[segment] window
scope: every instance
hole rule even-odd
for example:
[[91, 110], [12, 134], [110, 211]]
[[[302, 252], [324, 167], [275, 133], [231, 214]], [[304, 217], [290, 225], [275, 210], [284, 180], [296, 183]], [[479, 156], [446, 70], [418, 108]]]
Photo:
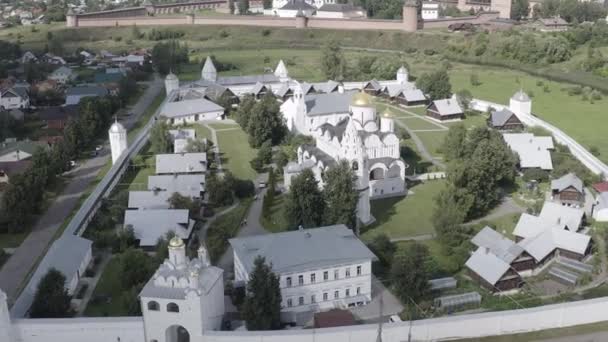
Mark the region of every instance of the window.
[[151, 301], [147, 303], [148, 309], [148, 310], [153, 311], [159, 311], [159, 303], [155, 301]]
[[347, 278], [350, 277], [350, 268], [346, 268], [345, 275]]
[[328, 293], [323, 293], [323, 300], [326, 301], [328, 300]]
[[334, 294], [334, 298], [337, 299], [339, 298], [339, 291], [335, 291]]
[[346, 289], [345, 291], [345, 295], [346, 297], [350, 297], [350, 289]]
[[304, 305], [304, 297], [299, 297], [298, 302], [299, 305]]
[[179, 306], [175, 303], [168, 303], [167, 306], [167, 312], [174, 312], [178, 313], [179, 311]]
[[303, 279], [303, 275], [299, 275], [298, 278], [298, 283], [299, 285], [303, 285], [304, 283]]
[[357, 287], [356, 290], [356, 294], [359, 295], [361, 291], [360, 287]]
[[357, 276], [360, 276], [362, 271], [362, 267], [361, 266], [357, 266], [356, 270]]
[[328, 280], [328, 271], [324, 271], [323, 274], [323, 280], [326, 281]]
[[316, 296], [315, 295], [311, 295], [311, 303], [316, 303]]
[[316, 274], [314, 273], [313, 272], [310, 276], [310, 281], [311, 283], [315, 283], [316, 281]]
[[290, 298], [288, 299], [287, 300], [287, 307], [291, 307], [293, 306], [292, 299]]
[[339, 270], [334, 270], [334, 280], [340, 279], [339, 278]]
[[291, 287], [292, 286], [292, 282], [291, 277], [287, 277], [286, 280], [286, 285], [287, 287]]

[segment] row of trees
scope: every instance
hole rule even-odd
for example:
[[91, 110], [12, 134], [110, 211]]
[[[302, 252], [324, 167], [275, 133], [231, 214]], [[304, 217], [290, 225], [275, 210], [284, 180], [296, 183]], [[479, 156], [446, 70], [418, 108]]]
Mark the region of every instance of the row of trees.
[[451, 126], [442, 146], [442, 150], [448, 164], [448, 181], [446, 186], [435, 199], [435, 206], [432, 221], [438, 238], [444, 247], [444, 254], [454, 256], [454, 260], [461, 260], [466, 258], [468, 250], [466, 242], [470, 233], [468, 229], [462, 225], [466, 220], [483, 215], [498, 203], [502, 195], [502, 188], [512, 183], [514, 179], [518, 158], [510, 149], [499, 132], [483, 127], [478, 127], [469, 131], [463, 124]]
[[165, 75], [172, 71], [177, 72], [180, 64], [188, 62], [188, 48], [186, 44], [181, 44], [176, 40], [168, 40], [170, 41], [160, 42], [154, 45], [151, 53], [153, 66], [159, 74]]
[[102, 98], [84, 98], [79, 105], [80, 117], [69, 120], [63, 132], [63, 139], [48, 149], [39, 148], [32, 156], [32, 165], [22, 174], [13, 176], [2, 199], [2, 223], [9, 232], [22, 232], [32, 217], [42, 209], [45, 191], [56, 180], [57, 176], [68, 169], [70, 162], [94, 143], [94, 138], [105, 135], [113, 114], [119, 108], [119, 101], [113, 97], [106, 97]]
[[[601, 3], [592, 1], [587, 2], [583, 2], [575, 0], [547, 0], [533, 6], [533, 16], [544, 18], [559, 16], [567, 21], [571, 23], [581, 23], [587, 21], [593, 22], [599, 19], [604, 19], [607, 14], [607, 10]], [[515, 2], [529, 2], [525, 0], [518, 0]]]
[[296, 229], [301, 226], [307, 228], [342, 223], [353, 229], [356, 227], [356, 209], [359, 195], [356, 189], [356, 176], [347, 161], [342, 161], [333, 166], [323, 175], [324, 183], [323, 191], [319, 189], [319, 184], [311, 170], [307, 169], [292, 179], [289, 193], [287, 195], [285, 207], [285, 216], [289, 229]]

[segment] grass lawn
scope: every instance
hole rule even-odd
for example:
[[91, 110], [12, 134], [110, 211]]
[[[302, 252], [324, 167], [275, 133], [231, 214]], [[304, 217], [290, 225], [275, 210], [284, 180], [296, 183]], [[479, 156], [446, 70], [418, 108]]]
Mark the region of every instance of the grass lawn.
[[197, 139], [201, 139], [205, 138], [211, 141], [212, 137], [211, 131], [208, 128], [201, 124], [193, 124], [191, 125], [186, 125], [185, 128], [191, 128], [195, 129]]
[[418, 130], [434, 130], [443, 129], [443, 127], [439, 126], [439, 125], [418, 117], [411, 117], [413, 118], [401, 119], [397, 119], [406, 125], [411, 129], [415, 131]]
[[138, 164], [139, 168], [135, 170], [129, 170], [127, 176], [126, 174], [124, 178], [124, 182], [120, 184], [123, 187], [128, 187], [128, 190], [147, 190], [148, 176], [155, 175], [155, 156], [147, 152], [149, 151], [147, 146], [138, 157], [136, 160], [141, 161], [143, 164]]
[[377, 234], [383, 233], [387, 234], [390, 238], [399, 238], [434, 233], [431, 221], [431, 217], [434, 204], [434, 198], [437, 194], [445, 185], [445, 181], [440, 180], [423, 183], [413, 186], [410, 190], [414, 193], [405, 197], [391, 198], [375, 200], [371, 202], [371, 207], [372, 215], [376, 218], [376, 222], [369, 227], [364, 228], [362, 238], [367, 241]]
[[275, 198], [270, 210], [270, 215], [271, 217], [267, 219], [262, 216], [260, 217], [260, 221], [264, 228], [270, 232], [275, 233], [279, 232], [286, 231], [287, 227], [287, 223], [284, 216], [285, 198], [288, 195], [282, 194]]
[[239, 128], [241, 127], [237, 124], [228, 122], [214, 122], [212, 123], [208, 123], [207, 125], [216, 130], [226, 129]]
[[[125, 316], [127, 312], [126, 308], [124, 308], [120, 299], [123, 292], [120, 277], [120, 261], [119, 257], [115, 256], [107, 264], [92, 294], [91, 300], [84, 312], [84, 316], [94, 317], [107, 316], [115, 317], [120, 316]], [[100, 295], [107, 296], [111, 299], [109, 303], [104, 302], [100, 303], [93, 301], [93, 298]]]
[[254, 158], [257, 152], [257, 151], [249, 146], [247, 134], [237, 126], [234, 127], [238, 129], [223, 131], [218, 131], [217, 135], [222, 161], [223, 167], [230, 170], [236, 177], [243, 179], [248, 179], [253, 180], [256, 176], [256, 172], [250, 167], [250, 160]]
[[447, 135], [447, 131], [435, 131], [433, 132], [416, 132], [417, 137], [418, 136], [429, 152], [431, 154], [434, 156], [441, 156], [440, 148], [446, 135]]
[[603, 332], [608, 331], [608, 322], [599, 322], [591, 324], [580, 325], [569, 327], [544, 330], [534, 332], [517, 334], [468, 339], [454, 340], [458, 342], [510, 342], [514, 341], [521, 342], [538, 341], [542, 339], [562, 338], [584, 334], [590, 334], [596, 332]]
[[486, 220], [479, 222], [482, 224], [487, 225], [493, 228], [493, 229], [511, 239], [516, 239], [513, 235], [513, 231], [521, 215], [522, 214], [516, 213], [508, 214], [491, 220], [485, 221]]

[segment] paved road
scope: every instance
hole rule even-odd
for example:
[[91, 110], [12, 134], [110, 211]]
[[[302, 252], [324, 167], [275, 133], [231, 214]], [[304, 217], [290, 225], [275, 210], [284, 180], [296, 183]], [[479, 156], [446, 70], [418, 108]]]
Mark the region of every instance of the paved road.
[[[260, 223], [260, 219], [261, 215], [263, 198], [266, 192], [266, 188], [258, 194], [258, 199], [253, 202], [248, 213], [246, 220], [247, 223], [239, 230], [237, 237], [241, 237], [268, 234], [268, 233]], [[229, 246], [224, 254], [220, 258], [216, 266], [224, 269], [224, 273], [225, 279], [230, 279], [233, 272], [233, 252], [230, 246]]]
[[[20, 288], [28, 276], [30, 271], [46, 252], [49, 245], [66, 218], [72, 213], [78, 204], [81, 196], [88, 188], [110, 156], [107, 142], [102, 152], [96, 157], [86, 160], [79, 166], [68, 173], [69, 181], [64, 190], [54, 201], [39, 219], [28, 236], [0, 270], [0, 288], [7, 293], [9, 304], [13, 303], [19, 294]], [[123, 122], [128, 129], [136, 122], [139, 117], [152, 102], [163, 88], [163, 82], [159, 77], [154, 80], [130, 111], [134, 113]]]

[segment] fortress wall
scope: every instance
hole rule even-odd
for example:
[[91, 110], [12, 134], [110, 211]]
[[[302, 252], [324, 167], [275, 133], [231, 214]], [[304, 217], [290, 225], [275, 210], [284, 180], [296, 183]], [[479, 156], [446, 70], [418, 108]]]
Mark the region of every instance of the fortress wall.
[[[398, 342], [407, 341], [409, 333], [414, 341], [440, 341], [464, 338], [472, 338], [528, 332], [608, 321], [608, 297], [524, 309], [445, 317], [400, 323], [382, 324], [382, 342]], [[118, 317], [114, 318], [35, 319], [20, 319], [12, 322], [13, 342], [46, 342], [51, 341], [74, 342], [105, 342], [109, 341], [132, 342], [144, 342], [143, 321], [141, 317]], [[207, 331], [201, 340], [193, 339], [192, 342], [342, 342], [367, 342], [376, 340], [378, 324], [368, 324], [339, 328], [270, 331]]]
[[216, 25], [239, 26], [255, 26], [278, 27], [295, 27], [295, 18], [284, 18], [274, 17], [258, 16], [245, 18], [239, 17], [232, 17], [229, 16], [225, 17], [195, 17], [194, 22], [195, 25]]
[[131, 26], [135, 25], [139, 26], [162, 25], [180, 25], [187, 24], [187, 16], [182, 17], [136, 17], [114, 18], [96, 18], [92, 19], [84, 18], [78, 18], [78, 27], [100, 27], [123, 26]]
[[313, 17], [308, 20], [308, 28], [340, 29], [345, 30], [404, 30], [404, 23], [400, 20], [389, 20], [349, 19], [335, 19], [317, 18]]
[[452, 24], [461, 23], [483, 24], [495, 19], [499, 18], [499, 12], [484, 12], [473, 16], [444, 19], [428, 20], [424, 21], [424, 28], [443, 28], [447, 27]]

